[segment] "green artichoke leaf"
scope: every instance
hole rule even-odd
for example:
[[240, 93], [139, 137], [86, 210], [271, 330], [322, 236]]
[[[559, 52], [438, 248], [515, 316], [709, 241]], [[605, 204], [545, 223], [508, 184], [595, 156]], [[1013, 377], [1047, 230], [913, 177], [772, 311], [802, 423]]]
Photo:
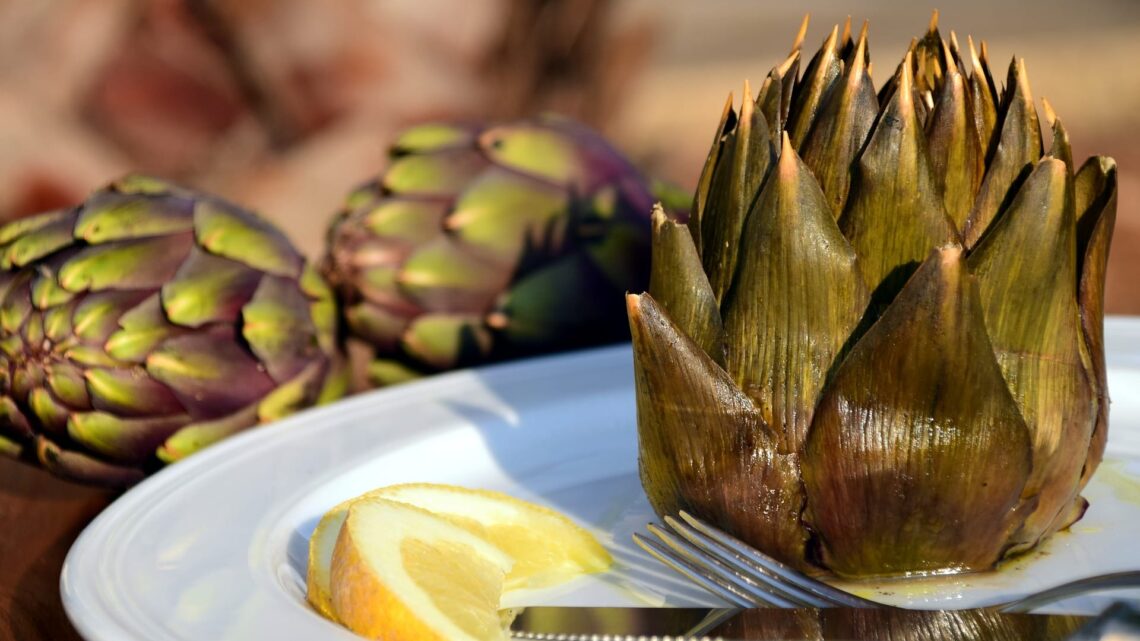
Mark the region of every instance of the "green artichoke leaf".
[[826, 97], [819, 110], [820, 114], [800, 150], [804, 164], [809, 167], [832, 206], [834, 218], [838, 218], [847, 199], [851, 177], [851, 166], [864, 144], [874, 124], [879, 107], [874, 85], [866, 69], [866, 26], [864, 26], [850, 64], [844, 69], [843, 74]]
[[475, 142], [475, 133], [473, 129], [459, 125], [446, 123], [428, 123], [409, 128], [403, 131], [392, 145], [391, 153], [395, 155], [434, 152], [444, 149], [459, 148], [469, 148]]
[[780, 453], [777, 434], [764, 422], [754, 403], [702, 349], [683, 333], [649, 294], [626, 296], [633, 345], [639, 437], [639, 472], [650, 503], [659, 515], [674, 515], [684, 509], [789, 563], [803, 568], [806, 534], [799, 520], [803, 502], [796, 453]]
[[839, 82], [843, 69], [843, 64], [839, 57], [838, 40], [838, 27], [835, 27], [820, 49], [807, 65], [802, 76], [795, 87], [789, 113], [789, 121], [785, 129], [790, 132], [790, 137], [796, 149], [801, 149], [815, 121], [823, 101], [833, 84]]
[[1052, 144], [1047, 155], [1062, 161], [1071, 175], [1075, 168], [1069, 135], [1061, 120], [1056, 114], [1049, 100], [1042, 99], [1044, 113], [1052, 133]]
[[119, 463], [144, 463], [154, 458], [156, 451], [168, 437], [189, 421], [189, 416], [183, 414], [143, 417], [124, 417], [112, 412], [96, 411], [73, 414], [67, 424], [67, 430], [70, 437], [106, 459]]
[[1095, 157], [1089, 159], [1081, 168], [1074, 181], [1078, 240], [1079, 282], [1078, 295], [1083, 335], [1090, 351], [1093, 379], [1097, 386], [1098, 413], [1081, 477], [1081, 489], [1086, 485], [1102, 459], [1107, 441], [1109, 400], [1104, 348], [1104, 289], [1110, 245], [1116, 217], [1117, 201], [1117, 173], [1115, 161], [1105, 157]]
[[985, 167], [985, 148], [981, 146], [972, 112], [972, 105], [966, 79], [954, 65], [947, 70], [944, 83], [938, 93], [934, 110], [926, 126], [926, 135], [932, 170], [938, 192], [942, 197], [943, 207], [959, 232], [963, 229], [980, 186]]
[[997, 96], [988, 62], [984, 57], [979, 57], [972, 38], [968, 36], [967, 40], [973, 72], [969, 78], [969, 93], [971, 105], [971, 112], [978, 138], [979, 146], [983, 153], [988, 154], [997, 124], [998, 119], [997, 104]]
[[258, 422], [265, 423], [281, 419], [310, 405], [319, 392], [322, 376], [328, 369], [329, 363], [310, 359], [292, 379], [284, 382], [263, 398], [258, 407]]
[[477, 255], [458, 240], [445, 236], [440, 237], [416, 249], [408, 258], [395, 276], [399, 288], [423, 308], [444, 312], [463, 312], [487, 309], [496, 295], [506, 285], [511, 273], [495, 263]]
[[439, 235], [443, 220], [448, 211], [448, 203], [443, 200], [399, 198], [386, 198], [382, 203], [368, 210], [362, 220], [363, 226], [377, 236], [412, 245], [423, 243]]
[[108, 354], [118, 360], [133, 363], [143, 363], [148, 355], [163, 341], [172, 336], [184, 333], [186, 329], [174, 325], [169, 322], [162, 308], [161, 294], [155, 293], [122, 314], [118, 320], [118, 329], [108, 337], [104, 347]]
[[28, 396], [28, 405], [37, 420], [40, 427], [46, 432], [56, 434], [61, 434], [65, 433], [70, 410], [50, 393], [48, 389], [40, 387], [31, 390]]
[[124, 194], [110, 190], [103, 190], [91, 196], [84, 204], [74, 227], [74, 237], [91, 244], [100, 244], [112, 241], [163, 235], [172, 233], [192, 231], [194, 225], [193, 210], [193, 200], [167, 195], [146, 198], [133, 194]]
[[185, 409], [168, 387], [150, 377], [144, 367], [137, 366], [128, 368], [94, 368], [86, 370], [84, 374], [93, 409], [127, 417], [165, 416], [184, 413]]
[[1046, 158], [1039, 162], [1012, 200], [1011, 205], [969, 257], [969, 266], [977, 279], [986, 325], [1003, 374], [1033, 437], [1033, 469], [1024, 493], [1037, 504], [1017, 536], [1015, 551], [1035, 545], [1062, 511], [1066, 510], [1079, 491], [1079, 480], [1096, 415], [1096, 398], [1092, 380], [1082, 358], [1083, 343], [1077, 297], [1076, 225], [1067, 167], [1058, 159]]
[[24, 323], [33, 310], [31, 287], [32, 274], [24, 271], [15, 275], [0, 305], [0, 326], [7, 335], [11, 336], [18, 335]]
[[23, 446], [19, 443], [8, 438], [0, 434], [0, 456], [5, 456], [17, 460], [21, 459], [23, 452]]
[[566, 132], [551, 126], [547, 123], [525, 122], [492, 127], [481, 133], [478, 139], [479, 150], [494, 163], [521, 174], [533, 176], [559, 186], [575, 186], [586, 189], [586, 173], [589, 169], [579, 143]]
[[9, 395], [0, 396], [0, 436], [5, 432], [9, 435], [18, 439], [22, 442], [32, 439], [34, 435], [28, 420], [21, 409]]
[[685, 225], [670, 219], [659, 204], [652, 213], [652, 251], [649, 293], [676, 323], [681, 332], [688, 336], [698, 345], [720, 366], [724, 367], [725, 357], [723, 324], [716, 297], [703, 270], [691, 235]]
[[336, 298], [331, 288], [312, 263], [307, 262], [303, 270], [299, 284], [301, 291], [310, 299], [309, 314], [316, 331], [317, 340], [321, 350], [328, 354], [332, 354], [338, 351], [339, 314]]
[[460, 191], [472, 178], [485, 169], [488, 164], [484, 158], [470, 149], [443, 150], [432, 154], [415, 154], [399, 157], [393, 160], [383, 177], [383, 188], [387, 191], [400, 195], [414, 195], [422, 197], [451, 197]]
[[73, 228], [77, 213], [73, 210], [68, 211], [44, 214], [27, 219], [29, 223], [23, 224], [19, 221], [4, 226], [0, 231], [7, 232], [14, 237], [10, 242], [4, 243], [0, 257], [0, 269], [10, 269], [27, 265], [74, 243]]
[[[526, 275], [500, 297], [487, 318], [487, 324], [504, 342], [507, 350], [516, 349], [524, 353], [529, 350], [554, 346], [566, 349], [578, 346], [623, 340], [628, 337], [621, 321], [624, 309], [620, 303], [622, 291], [616, 290], [604, 274], [599, 271], [589, 255], [578, 253], [566, 256]], [[604, 304], [607, 299], [614, 302], [610, 305]]]
[[764, 115], [773, 146], [778, 148], [782, 143], [782, 136], [788, 120], [792, 96], [800, 59], [800, 50], [796, 47], [784, 62], [770, 71], [762, 85], [756, 100], [756, 109]]
[[304, 259], [280, 230], [266, 221], [250, 213], [219, 201], [201, 199], [196, 202], [194, 213], [194, 227], [195, 237], [201, 248], [210, 253], [270, 274], [295, 278], [299, 278]]
[[[708, 203], [710, 190], [714, 188], [714, 178], [721, 157], [726, 151], [731, 132], [735, 129], [737, 117], [733, 107], [734, 98], [730, 91], [725, 103], [713, 142], [700, 174], [688, 221], [688, 225], [699, 255], [702, 247], [702, 220]], [[727, 174], [722, 171], [722, 182], [727, 180]]]
[[495, 167], [484, 172], [468, 185], [443, 223], [444, 228], [450, 231], [465, 244], [484, 252], [487, 257], [508, 265], [517, 264], [528, 242], [537, 243], [546, 237], [551, 226], [566, 222], [567, 199], [562, 189], [507, 169]]
[[726, 143], [731, 145], [731, 150], [718, 165], [713, 180], [713, 188], [702, 221], [702, 242], [704, 247], [718, 249], [703, 254], [704, 270], [717, 297], [722, 302], [735, 274], [742, 228], [750, 207], [769, 169], [776, 161], [764, 115], [755, 109], [749, 86], [745, 82], [744, 99], [736, 128], [726, 139]]
[[357, 304], [346, 306], [344, 310], [345, 321], [354, 336], [364, 339], [378, 350], [389, 351], [395, 348], [401, 339], [410, 321], [410, 316], [398, 314], [385, 306], [366, 301]]
[[31, 346], [38, 350], [43, 344], [45, 336], [43, 321], [43, 315], [41, 311], [35, 310], [27, 318], [22, 329], [22, 334], [25, 345]]
[[367, 368], [367, 376], [370, 384], [376, 387], [382, 387], [411, 381], [423, 377], [425, 373], [417, 370], [399, 361], [392, 359], [375, 358], [370, 361]]
[[67, 260], [59, 269], [59, 282], [66, 289], [73, 292], [96, 291], [111, 289], [135, 289], [158, 288], [173, 277], [193, 247], [194, 241], [191, 233], [177, 233], [170, 235], [123, 241], [86, 247]]
[[945, 211], [937, 189], [921, 123], [915, 109], [911, 63], [909, 58], [901, 65], [896, 90], [879, 119], [858, 161], [846, 210], [839, 221], [839, 226], [856, 251], [867, 288], [874, 293], [877, 302], [889, 301], [902, 286], [913, 267], [925, 259], [932, 249], [958, 240], [957, 230]]
[[48, 365], [45, 372], [47, 385], [53, 396], [69, 407], [80, 410], [91, 408], [91, 403], [87, 388], [87, 383], [82, 369], [70, 363], [58, 361]]
[[988, 166], [977, 197], [963, 232], [966, 248], [973, 248], [997, 217], [1002, 205], [1017, 181], [1042, 155], [1042, 138], [1024, 61], [1015, 59], [1011, 63], [1004, 97], [1002, 103], [1000, 129], [995, 135], [989, 155]]
[[242, 347], [230, 326], [219, 325], [201, 329], [198, 333], [174, 337], [166, 341], [146, 358], [146, 369], [150, 376], [169, 387], [194, 420], [215, 419], [234, 413], [255, 404], [277, 386], [265, 370], [265, 366], [257, 361]]
[[1016, 509], [1031, 468], [1032, 437], [1004, 380], [989, 341], [979, 296], [959, 246], [949, 246], [933, 251], [878, 320], [854, 346], [823, 393], [800, 460], [808, 504], [804, 519], [818, 535], [825, 564], [841, 576], [990, 569], [1001, 559], [1012, 534], [1026, 514]]
[[425, 314], [418, 317], [410, 324], [403, 337], [404, 348], [418, 359], [441, 370], [454, 368], [462, 364], [474, 362], [485, 356], [491, 348], [491, 336], [480, 315], [466, 314]]
[[101, 346], [119, 327], [119, 321], [124, 312], [133, 308], [145, 299], [150, 292], [143, 290], [110, 290], [87, 294], [76, 306], [72, 318], [72, 330], [75, 336], [83, 341]]
[[54, 272], [50, 267], [45, 265], [38, 268], [37, 273], [31, 285], [31, 295], [33, 306], [39, 310], [47, 310], [64, 304], [74, 298], [75, 294], [65, 289], [60, 285]]
[[[0, 247], [6, 246], [29, 233], [54, 224], [62, 220], [70, 221], [66, 226], [70, 228], [77, 215], [73, 209], [60, 209], [20, 218], [5, 223], [0, 226]], [[7, 270], [11, 265], [0, 263]], [[4, 254], [8, 253], [5, 248]]]
[[294, 280], [266, 275], [261, 281], [249, 302], [241, 309], [242, 335], [255, 355], [264, 365], [270, 376], [279, 384], [284, 384], [297, 376], [320, 355], [321, 347], [318, 342], [317, 331], [310, 317], [309, 301]]
[[36, 456], [42, 466], [54, 475], [81, 483], [117, 487], [128, 487], [137, 483], [145, 477], [145, 472], [139, 468], [127, 465], [116, 465], [79, 452], [64, 450], [48, 439], [41, 436], [36, 438]]
[[162, 307], [168, 320], [172, 323], [183, 327], [196, 328], [210, 323], [235, 321], [244, 305], [248, 302], [262, 280], [263, 273], [245, 264], [195, 248], [172, 279], [161, 286]]
[[780, 428], [775, 443], [781, 453], [798, 452], [810, 425], [812, 412], [831, 367], [867, 309], [868, 295], [858, 268], [856, 254], [840, 232], [828, 200], [785, 136], [779, 163], [753, 205], [741, 241], [741, 260], [736, 278], [723, 304], [727, 370], [738, 386], [755, 401], [763, 422]]
[[73, 299], [63, 304], [44, 310], [44, 329], [46, 338], [56, 345], [60, 345], [74, 339], [73, 326], [72, 321], [75, 309], [79, 300]]
[[205, 420], [189, 424], [176, 431], [158, 448], [156, 453], [159, 460], [169, 464], [182, 459], [229, 436], [258, 424], [258, 402], [212, 420]]

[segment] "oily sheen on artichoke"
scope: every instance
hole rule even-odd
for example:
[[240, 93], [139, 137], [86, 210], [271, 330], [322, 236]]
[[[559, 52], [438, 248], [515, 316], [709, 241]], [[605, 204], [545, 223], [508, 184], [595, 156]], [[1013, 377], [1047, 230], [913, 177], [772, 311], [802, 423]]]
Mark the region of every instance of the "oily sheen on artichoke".
[[1051, 137], [1046, 150], [1023, 61], [1015, 60], [999, 93], [985, 54], [943, 39], [933, 23], [879, 92], [872, 84], [865, 28], [856, 40], [835, 28], [799, 76], [801, 34], [790, 57], [770, 72], [755, 98], [747, 87], [739, 112], [729, 99], [703, 172], [688, 225], [655, 213], [650, 293], [627, 298], [635, 354], [641, 479], [653, 506], [662, 515], [687, 509], [799, 568], [855, 576], [987, 570], [1075, 522], [1088, 506], [1080, 494], [1102, 457], [1108, 429], [1103, 337], [1103, 285], [1116, 204], [1116, 168], [1111, 158], [1095, 157], [1075, 168], [1066, 130], [1046, 102], [1044, 112]]
[[126, 487], [165, 463], [173, 462], [233, 433], [342, 394], [346, 385], [337, 365], [336, 310], [329, 286], [277, 229], [255, 215], [218, 198], [193, 192], [149, 177], [131, 176], [100, 190], [76, 208], [13, 222], [0, 228], [0, 450], [76, 481]]
[[324, 270], [341, 300], [349, 334], [369, 344], [374, 352], [368, 374], [374, 385], [386, 385], [445, 370], [522, 356], [612, 342], [629, 338], [621, 296], [627, 291], [644, 289], [649, 280], [650, 214], [655, 194], [631, 164], [596, 132], [562, 117], [544, 117], [495, 125], [425, 124], [407, 130], [393, 143], [390, 165], [379, 178], [357, 190], [331, 228]]

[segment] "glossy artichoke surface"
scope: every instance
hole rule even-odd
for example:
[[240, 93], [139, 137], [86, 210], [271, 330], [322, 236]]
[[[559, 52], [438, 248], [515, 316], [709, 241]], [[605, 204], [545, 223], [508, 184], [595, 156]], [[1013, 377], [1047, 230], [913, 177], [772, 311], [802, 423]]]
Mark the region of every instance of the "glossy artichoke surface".
[[729, 97], [686, 225], [655, 213], [650, 293], [627, 297], [634, 346], [641, 476], [650, 501], [661, 515], [687, 509], [799, 568], [852, 577], [983, 570], [1030, 548], [1079, 519], [1087, 505], [1080, 493], [1101, 460], [1108, 430], [1103, 337], [1103, 285], [1117, 199], [1115, 162], [1098, 156], [1075, 168], [1066, 130], [1046, 102], [1044, 112], [1052, 135], [1046, 150], [1023, 61], [1012, 62], [1003, 90], [996, 88], [985, 53], [943, 38], [933, 23], [880, 90], [872, 85], [866, 26], [857, 38], [835, 28], [800, 75], [802, 30], [791, 56], [770, 72], [756, 96], [747, 88], [739, 111]]
[[643, 289], [649, 280], [650, 212], [655, 197], [648, 183], [619, 152], [590, 128], [558, 116], [545, 117], [491, 125], [440, 123], [415, 126], [400, 135], [391, 149], [390, 164], [381, 176], [356, 191], [331, 227], [324, 271], [340, 297], [349, 334], [370, 344], [373, 354], [368, 376], [374, 385], [390, 384], [449, 369], [528, 355], [618, 341], [629, 337], [621, 295], [626, 291]]
[[0, 226], [0, 450], [76, 481], [126, 487], [166, 463], [173, 462], [231, 434], [342, 394], [346, 387], [336, 345], [336, 309], [331, 290], [317, 272], [277, 229], [257, 216], [226, 201], [143, 176], [128, 176], [95, 193], [80, 206]]

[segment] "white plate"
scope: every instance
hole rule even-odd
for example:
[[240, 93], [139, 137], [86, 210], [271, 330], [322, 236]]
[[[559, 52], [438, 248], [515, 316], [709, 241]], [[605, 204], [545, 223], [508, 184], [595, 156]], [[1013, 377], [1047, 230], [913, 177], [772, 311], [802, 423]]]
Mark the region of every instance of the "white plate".
[[[301, 413], [269, 428], [244, 433], [157, 474], [116, 501], [85, 530], [68, 555], [60, 583], [65, 609], [80, 633], [91, 641], [349, 640], [357, 637], [318, 616], [304, 604], [303, 587], [308, 537], [321, 513], [337, 502], [376, 487], [397, 482], [432, 481], [495, 489], [555, 507], [592, 529], [616, 556], [616, 570], [551, 591], [514, 595], [512, 601], [531, 604], [652, 605], [717, 604], [710, 597], [680, 581], [633, 545], [629, 535], [654, 519], [636, 477], [636, 431], [629, 347], [614, 347], [453, 374], [356, 397], [325, 408]], [[1092, 504], [1084, 519], [1031, 556], [995, 573], [887, 586], [864, 586], [874, 597], [921, 608], [968, 607], [992, 602], [1082, 576], [1140, 565], [1140, 404], [1140, 319], [1114, 318], [1107, 323], [1112, 413], [1108, 455], [1085, 494]], [[1094, 611], [1105, 602], [1087, 597], [1068, 601], [1068, 609]]]

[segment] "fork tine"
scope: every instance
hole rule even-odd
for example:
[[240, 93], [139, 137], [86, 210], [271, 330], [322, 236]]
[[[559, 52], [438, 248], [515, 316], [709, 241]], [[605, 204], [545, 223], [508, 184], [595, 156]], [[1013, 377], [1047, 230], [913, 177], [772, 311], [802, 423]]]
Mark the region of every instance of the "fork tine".
[[807, 576], [761, 552], [713, 526], [682, 510], [679, 514], [683, 520], [695, 529], [739, 555], [741, 559], [753, 563], [784, 580], [837, 605], [855, 608], [881, 608], [886, 606], [854, 595]]
[[734, 573], [739, 579], [753, 585], [756, 589], [768, 594], [774, 593], [791, 603], [791, 607], [811, 607], [815, 608], [834, 607], [837, 603], [790, 583], [757, 564], [751, 563], [736, 552], [702, 533], [670, 516], [666, 516], [665, 520], [671, 529], [707, 555], [718, 561], [735, 568]]
[[659, 561], [678, 572], [715, 595], [724, 599], [735, 606], [746, 608], [755, 607], [756, 603], [746, 596], [720, 584], [711, 578], [706, 576], [704, 572], [687, 561], [676, 556], [660, 544], [635, 533], [631, 536], [636, 544]]
[[678, 555], [704, 571], [706, 576], [723, 584], [730, 584], [753, 601], [753, 605], [793, 608], [798, 606], [795, 602], [787, 599], [781, 594], [762, 588], [716, 558], [707, 554], [698, 547], [691, 544], [670, 531], [651, 523], [647, 528]]

